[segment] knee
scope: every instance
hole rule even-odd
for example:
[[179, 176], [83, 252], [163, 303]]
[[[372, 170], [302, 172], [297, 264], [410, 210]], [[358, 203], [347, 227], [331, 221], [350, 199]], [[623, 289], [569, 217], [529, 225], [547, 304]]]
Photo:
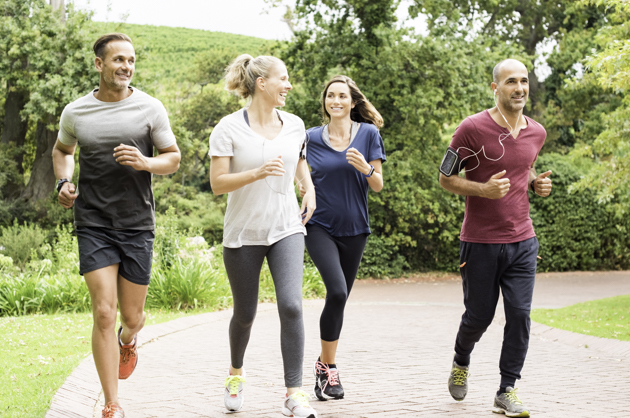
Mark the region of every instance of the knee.
[[135, 312], [131, 313], [127, 312], [123, 312], [121, 309], [121, 322], [125, 324], [126, 328], [130, 330], [134, 330], [143, 327], [145, 320], [145, 316], [143, 311]]
[[477, 331], [481, 331], [485, 332], [485, 331], [491, 324], [493, 320], [493, 317], [477, 317], [469, 314], [465, 314], [462, 320], [462, 324], [468, 327]]
[[334, 290], [327, 292], [326, 299], [326, 303], [341, 307], [345, 307], [348, 296], [347, 292], [343, 290], [339, 289], [340, 290]]
[[232, 322], [240, 328], [243, 329], [247, 329], [251, 328], [254, 322], [256, 315], [256, 310], [235, 310], [232, 318]]
[[94, 327], [101, 331], [110, 331], [115, 328], [116, 322], [117, 311], [115, 307], [104, 305], [99, 305], [94, 308], [93, 311]]
[[528, 323], [530, 320], [530, 309], [521, 309], [514, 308], [506, 310], [506, 322], [524, 323]]
[[302, 318], [302, 306], [301, 301], [302, 300], [291, 303], [285, 304], [280, 308], [279, 306], [279, 311], [282, 319], [291, 321], [298, 320]]

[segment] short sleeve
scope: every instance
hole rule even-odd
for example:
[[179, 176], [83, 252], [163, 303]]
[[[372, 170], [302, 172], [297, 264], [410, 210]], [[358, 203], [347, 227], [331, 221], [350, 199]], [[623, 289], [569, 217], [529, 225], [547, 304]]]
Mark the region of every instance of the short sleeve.
[[209, 155], [221, 157], [226, 156], [234, 156], [233, 145], [233, 141], [230, 132], [224, 119], [216, 125], [211, 133], [209, 140]]
[[69, 146], [75, 145], [78, 141], [76, 137], [74, 132], [74, 128], [76, 117], [77, 116], [72, 113], [72, 109], [69, 105], [64, 108], [60, 120], [60, 127], [58, 135], [59, 141], [63, 144]]
[[449, 147], [456, 151], [461, 159], [468, 157], [474, 153], [473, 149], [473, 142], [472, 140], [475, 136], [476, 132], [476, 128], [473, 122], [467, 117], [456, 129], [454, 133]]
[[382, 163], [386, 161], [386, 157], [383, 140], [378, 130], [375, 126], [370, 136], [370, 143], [368, 157], [367, 162], [373, 161], [381, 158]]
[[302, 159], [306, 160], [307, 150], [307, 145], [309, 141], [309, 133], [307, 130], [305, 133], [304, 139], [301, 146], [299, 158]]
[[167, 112], [165, 108], [161, 102], [157, 101], [155, 108], [155, 117], [151, 129], [151, 136], [154, 147], [158, 149], [158, 150], [168, 148], [176, 144], [176, 138], [171, 128]]

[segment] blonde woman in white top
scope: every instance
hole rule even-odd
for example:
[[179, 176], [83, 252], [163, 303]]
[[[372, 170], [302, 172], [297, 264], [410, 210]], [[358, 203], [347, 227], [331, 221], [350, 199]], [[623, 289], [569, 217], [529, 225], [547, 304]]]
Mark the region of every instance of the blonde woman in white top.
[[[305, 138], [304, 122], [298, 117], [275, 108], [284, 106], [287, 94], [292, 89], [284, 62], [274, 57], [241, 55], [226, 69], [226, 89], [252, 101], [249, 106], [223, 118], [210, 135], [210, 151], [211, 161], [210, 180], [213, 192], [218, 195], [228, 193], [228, 201], [224, 226], [224, 261], [234, 299], [234, 311], [229, 330], [231, 361], [224, 397], [226, 409], [236, 411], [243, 407], [245, 375], [243, 361], [257, 307], [260, 270], [266, 257], [274, 282], [281, 325], [281, 342], [285, 383], [287, 390], [282, 409], [285, 416], [316, 418], [318, 414], [309, 406], [308, 395], [301, 389], [304, 346], [304, 329], [302, 315], [302, 277], [305, 225], [315, 209], [315, 193], [306, 162], [298, 157]], [[294, 180], [307, 190], [300, 209], [293, 187]]]

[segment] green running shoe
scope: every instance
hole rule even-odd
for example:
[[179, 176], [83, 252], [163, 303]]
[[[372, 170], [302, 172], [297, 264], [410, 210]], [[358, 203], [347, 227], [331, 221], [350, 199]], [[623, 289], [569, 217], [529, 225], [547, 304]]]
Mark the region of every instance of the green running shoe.
[[516, 396], [517, 389], [510, 387], [506, 388], [506, 392], [495, 396], [493, 411], [495, 413], [504, 414], [508, 417], [530, 417], [529, 412], [520, 399]]
[[468, 384], [467, 380], [470, 375], [468, 366], [462, 366], [458, 365], [454, 360], [453, 362], [452, 369], [448, 381], [448, 388], [451, 395], [456, 401], [463, 401], [466, 396], [468, 388]]

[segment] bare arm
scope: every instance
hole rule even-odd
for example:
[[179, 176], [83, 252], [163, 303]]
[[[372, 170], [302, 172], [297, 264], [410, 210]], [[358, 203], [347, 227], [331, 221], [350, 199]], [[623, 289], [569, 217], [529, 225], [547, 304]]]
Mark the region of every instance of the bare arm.
[[377, 159], [370, 162], [370, 163], [374, 168], [374, 172], [371, 177], [367, 177], [368, 184], [374, 192], [379, 192], [383, 189], [384, 183], [382, 171], [382, 163], [381, 159]]
[[238, 173], [229, 173], [230, 160], [232, 157], [224, 157], [212, 156], [211, 160], [210, 175], [210, 182], [212, 190], [215, 195], [219, 195], [231, 192], [261, 179], [271, 176], [282, 176], [285, 172], [281, 156], [269, 160], [260, 167]]
[[302, 197], [302, 203], [300, 211], [300, 214], [302, 218], [302, 223], [305, 225], [312, 216], [313, 213], [316, 208], [316, 196], [314, 186], [312, 182], [308, 165], [305, 159], [299, 159], [297, 166], [295, 179]]
[[158, 149], [159, 155], [152, 157], [148, 157], [143, 154], [135, 147], [121, 144], [114, 149], [114, 157], [119, 164], [130, 166], [138, 171], [147, 171], [154, 174], [163, 175], [172, 174], [178, 170], [181, 157], [180, 150], [176, 144], [164, 149]]
[[[76, 147], [76, 145], [69, 146], [62, 143], [57, 139], [52, 152], [53, 166], [56, 179], [59, 180], [64, 178], [70, 180], [71, 180], [74, 172], [74, 154]], [[58, 196], [58, 201], [63, 207], [67, 209], [72, 207], [76, 198], [79, 195], [75, 194], [76, 188], [74, 184], [70, 182], [67, 182], [63, 184]]]
[[349, 148], [346, 154], [346, 158], [351, 165], [360, 172], [366, 176], [371, 170], [370, 164], [374, 167], [374, 171], [371, 177], [366, 178], [371, 189], [376, 192], [380, 192], [383, 187], [382, 162], [381, 159], [374, 160], [369, 163], [367, 163], [363, 155], [359, 151], [354, 148]]
[[443, 188], [455, 194], [467, 196], [474, 196], [492, 199], [499, 199], [506, 195], [510, 187], [509, 179], [502, 178], [506, 171], [504, 170], [494, 175], [485, 183], [480, 183], [465, 179], [465, 178], [455, 175], [449, 177], [445, 176], [441, 173], [439, 178], [440, 184]]

